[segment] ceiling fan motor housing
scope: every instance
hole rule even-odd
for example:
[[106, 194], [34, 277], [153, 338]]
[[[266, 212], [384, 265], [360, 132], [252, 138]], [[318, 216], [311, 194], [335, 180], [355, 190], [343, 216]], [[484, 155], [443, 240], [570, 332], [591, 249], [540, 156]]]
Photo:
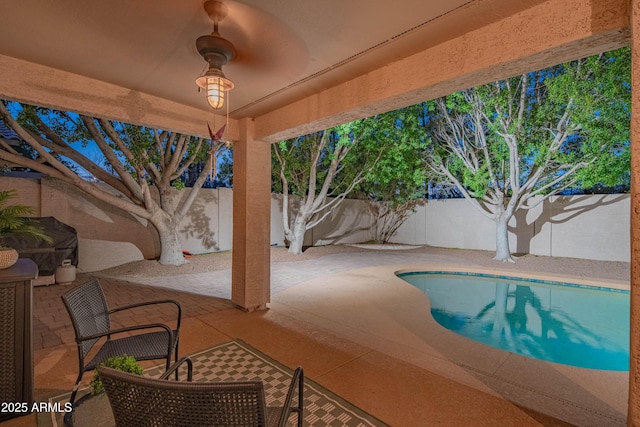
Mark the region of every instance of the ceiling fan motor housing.
[[213, 34], [200, 36], [196, 41], [196, 47], [201, 56], [211, 65], [221, 67], [233, 59], [236, 55], [236, 51], [232, 43], [222, 37], [217, 33], [211, 33]]

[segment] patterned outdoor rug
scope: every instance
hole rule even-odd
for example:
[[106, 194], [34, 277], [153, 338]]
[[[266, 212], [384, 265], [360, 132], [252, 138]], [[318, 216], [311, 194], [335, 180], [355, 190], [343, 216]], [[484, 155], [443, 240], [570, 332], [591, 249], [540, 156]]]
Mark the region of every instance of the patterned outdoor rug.
[[[293, 371], [240, 340], [228, 342], [189, 356], [193, 362], [193, 381], [238, 381], [259, 379], [264, 382], [267, 405], [281, 405], [285, 398]], [[304, 426], [315, 427], [336, 426], [361, 427], [388, 426], [386, 424], [356, 407], [330, 391], [305, 377], [304, 404]], [[144, 375], [158, 378], [164, 371], [164, 366], [147, 369]], [[52, 402], [68, 399], [69, 395], [52, 398]], [[58, 419], [57, 425], [62, 426]], [[186, 378], [184, 374], [179, 378]]]

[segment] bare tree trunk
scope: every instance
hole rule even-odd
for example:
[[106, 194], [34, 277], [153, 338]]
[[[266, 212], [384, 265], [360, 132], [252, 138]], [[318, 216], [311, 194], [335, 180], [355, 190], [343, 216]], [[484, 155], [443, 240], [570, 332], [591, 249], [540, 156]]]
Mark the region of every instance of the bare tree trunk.
[[165, 265], [180, 265], [186, 262], [183, 255], [182, 246], [177, 234], [176, 230], [164, 230], [162, 233], [158, 228], [161, 245], [161, 254], [159, 259], [159, 263]]
[[493, 260], [497, 260], [505, 262], [515, 262], [511, 255], [509, 246], [508, 235], [508, 222], [511, 216], [503, 215], [497, 215], [495, 219], [496, 229], [496, 254]]
[[186, 262], [183, 255], [182, 248], [178, 233], [178, 222], [172, 221], [172, 218], [168, 217], [164, 212], [158, 211], [150, 220], [158, 232], [161, 245], [161, 251], [159, 261], [160, 264], [167, 265], [180, 265]]
[[306, 224], [307, 222], [305, 217], [298, 215], [296, 218], [293, 230], [291, 232], [291, 238], [289, 238], [289, 248], [288, 252], [295, 254], [301, 254], [303, 248], [304, 238], [306, 231]]
[[[350, 144], [335, 143], [334, 146], [328, 147], [332, 131], [321, 131], [292, 142], [290, 148], [281, 147], [277, 144], [272, 145], [279, 165], [283, 196], [283, 224], [286, 238], [289, 242], [289, 253], [302, 254], [305, 232], [317, 225], [338, 208], [347, 195], [353, 191], [355, 187], [366, 179], [366, 172], [376, 164], [382, 155], [382, 151], [374, 154], [375, 158], [360, 163], [354, 172], [345, 182], [335, 182], [336, 176], [340, 175], [344, 166], [342, 162], [358, 142], [357, 138], [353, 139], [349, 131], [342, 129], [343, 135], [337, 135], [341, 138], [352, 139]], [[291, 156], [297, 142], [301, 142], [311, 142], [304, 150], [310, 161], [291, 173], [291, 178], [287, 177], [288, 160]], [[294, 189], [293, 194], [297, 194], [301, 199], [296, 209], [289, 210], [288, 197], [290, 188]], [[320, 172], [318, 169], [324, 156], [330, 159], [329, 165], [323, 164]], [[291, 214], [295, 215], [293, 231], [290, 227], [289, 219]]]
[[509, 325], [506, 318], [509, 284], [507, 283], [496, 283], [495, 315], [493, 325], [493, 334], [503, 334], [508, 331]]

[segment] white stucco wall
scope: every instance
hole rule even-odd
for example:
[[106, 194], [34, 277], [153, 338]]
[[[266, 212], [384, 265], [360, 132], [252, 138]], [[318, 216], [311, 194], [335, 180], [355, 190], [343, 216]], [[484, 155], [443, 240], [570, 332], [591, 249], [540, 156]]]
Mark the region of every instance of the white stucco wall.
[[78, 270], [82, 272], [91, 272], [119, 265], [128, 262], [156, 256], [160, 247], [156, 231], [147, 221], [91, 197], [85, 195], [75, 188], [56, 180], [41, 178], [37, 175], [26, 175], [29, 177], [0, 177], [0, 190], [15, 189], [19, 197], [10, 203], [30, 205], [34, 210], [33, 216], [40, 217], [52, 216], [75, 229], [78, 237]]
[[357, 200], [344, 200], [322, 223], [308, 231], [305, 240], [307, 244], [314, 245], [318, 245], [358, 243], [365, 242], [371, 239], [371, 235], [369, 229], [371, 222], [371, 215], [367, 212], [364, 202]]
[[[396, 243], [417, 244], [425, 244], [440, 247], [491, 250], [495, 249], [495, 229], [492, 222], [465, 200], [456, 199], [454, 200], [430, 200], [423, 206], [418, 207], [416, 213], [404, 224], [400, 228], [392, 241]], [[510, 235], [510, 245], [514, 248], [515, 239]]]
[[563, 257], [570, 257], [603, 260], [630, 261], [630, 198], [628, 194], [617, 195], [604, 195], [556, 197], [545, 203], [544, 212], [539, 215], [534, 223], [535, 235], [531, 240], [530, 254]]
[[[510, 223], [510, 246], [513, 253], [528, 253], [544, 256], [571, 257], [600, 260], [630, 261], [630, 198], [628, 194], [609, 195], [554, 197], [530, 210], [518, 213]], [[76, 229], [79, 237], [79, 270], [88, 272], [96, 271], [130, 261], [159, 256], [159, 245], [156, 232], [147, 222], [82, 194], [73, 188], [48, 180], [0, 177], [0, 189], [18, 189], [19, 195], [17, 202], [34, 206], [37, 216], [53, 216]], [[392, 242], [454, 248], [495, 250], [495, 228], [493, 222], [474, 209], [467, 200], [432, 200], [419, 207], [400, 228]], [[196, 254], [232, 250], [232, 236], [233, 192], [230, 188], [202, 189], [190, 212], [179, 227], [184, 249]], [[304, 245], [359, 243], [372, 240], [368, 229], [372, 219], [361, 200], [345, 200], [343, 204], [320, 225], [307, 232]], [[285, 245], [282, 221], [282, 204], [280, 195], [273, 195], [271, 205], [271, 245]], [[179, 192], [175, 197], [184, 197]]]
[[[599, 260], [624, 261], [628, 262], [630, 258], [629, 214], [630, 198], [628, 194], [609, 195], [555, 196], [529, 210], [520, 212], [510, 221], [509, 239], [511, 251], [515, 253], [527, 253], [544, 256], [570, 257]], [[433, 200], [421, 207], [399, 230], [392, 242], [411, 244], [424, 244], [441, 247], [489, 250], [495, 250], [495, 227], [493, 222], [471, 206], [465, 199], [450, 200]]]
[[[178, 227], [182, 244], [184, 249], [194, 254], [229, 250], [232, 246], [232, 216], [233, 212], [232, 195], [232, 190], [227, 188], [201, 189], [190, 210]], [[187, 194], [176, 193], [176, 197], [185, 196]]]

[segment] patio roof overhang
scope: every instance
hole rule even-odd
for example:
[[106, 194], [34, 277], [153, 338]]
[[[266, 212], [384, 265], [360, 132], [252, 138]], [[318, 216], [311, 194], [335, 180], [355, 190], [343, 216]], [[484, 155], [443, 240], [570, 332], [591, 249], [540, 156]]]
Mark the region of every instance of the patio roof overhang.
[[[627, 0], [477, 0], [437, 1], [405, 0], [399, 5], [381, 1], [323, 2], [323, 6], [295, 6], [275, 1], [228, 1], [229, 15], [219, 26], [222, 34], [237, 45], [239, 59], [225, 66], [225, 72], [237, 87], [230, 93], [230, 124], [226, 137], [235, 140], [239, 138], [237, 119], [250, 118], [255, 121], [255, 138], [271, 142], [430, 99], [463, 88], [619, 47], [630, 42], [630, 6]], [[223, 123], [225, 111], [212, 112], [193, 82], [205, 63], [195, 50], [195, 38], [210, 31], [211, 23], [202, 8], [203, 0], [180, 2], [159, 2], [152, 0], [101, 2], [52, 2], [37, 0], [5, 3], [4, 22], [0, 30], [0, 97], [206, 136], [206, 121]]]

